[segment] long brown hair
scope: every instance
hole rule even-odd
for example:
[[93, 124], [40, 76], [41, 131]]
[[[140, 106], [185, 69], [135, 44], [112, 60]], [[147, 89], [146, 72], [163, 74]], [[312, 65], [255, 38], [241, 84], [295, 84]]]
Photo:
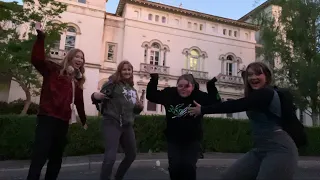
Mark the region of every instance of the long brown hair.
[[248, 82], [248, 70], [250, 69], [256, 73], [258, 74], [263, 73], [266, 77], [266, 85], [270, 85], [272, 82], [272, 75], [271, 71], [267, 65], [265, 63], [261, 62], [252, 62], [254, 63], [250, 63], [247, 67], [246, 70], [242, 75], [244, 81], [245, 87], [245, 94], [246, 98], [248, 96], [251, 91], [252, 93], [252, 88]]
[[71, 49], [64, 58], [60, 65], [61, 65], [62, 68], [60, 72], [60, 75], [63, 75], [68, 73], [67, 70], [69, 66], [71, 66], [72, 59], [75, 57], [78, 52], [81, 52], [83, 55], [83, 64], [79, 69], [80, 72], [82, 76], [80, 79], [76, 79], [78, 80], [78, 85], [82, 90], [86, 79], [84, 75], [85, 71], [84, 67], [85, 61], [85, 59], [83, 51], [79, 49], [75, 48], [73, 49]]
[[[117, 70], [111, 77], [111, 78], [114, 83], [118, 83], [122, 81], [128, 83], [129, 85], [133, 87], [134, 86], [133, 77], [133, 68], [132, 64], [128, 61], [123, 61], [118, 65]], [[132, 70], [132, 75], [129, 79], [125, 80], [123, 78], [121, 74], [121, 72], [124, 67], [124, 65], [129, 65], [129, 66]]]

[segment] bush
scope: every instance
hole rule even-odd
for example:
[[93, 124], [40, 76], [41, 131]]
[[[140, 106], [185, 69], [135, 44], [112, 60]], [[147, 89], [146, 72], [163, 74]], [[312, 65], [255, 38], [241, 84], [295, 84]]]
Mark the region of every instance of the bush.
[[[219, 152], [242, 153], [248, 151], [252, 146], [249, 123], [245, 120], [231, 120], [219, 118], [205, 118], [204, 125], [204, 136], [203, 147], [206, 152]], [[15, 116], [9, 115], [7, 116], [0, 116], [0, 156], [4, 159], [27, 159], [30, 157], [31, 149], [33, 143], [36, 118], [35, 116]], [[92, 154], [103, 153], [104, 150], [102, 140], [100, 133], [100, 118], [94, 117], [90, 117], [88, 120], [88, 130], [86, 131], [78, 124], [71, 126], [68, 134], [69, 142], [65, 152], [65, 156], [72, 156]], [[150, 148], [154, 152], [161, 152], [166, 151], [166, 144], [163, 132], [165, 128], [164, 116], [140, 116], [136, 118], [135, 128], [138, 151], [141, 152], [148, 152]], [[307, 128], [307, 131], [310, 145], [301, 152], [302, 155], [320, 155], [320, 128]]]
[[[25, 100], [19, 99], [14, 101], [13, 101], [9, 103], [5, 102], [0, 102], [0, 113], [1, 115], [8, 114], [20, 114], [23, 109]], [[29, 107], [28, 111], [27, 112], [28, 115], [34, 115], [38, 113], [39, 105], [35, 103], [32, 102]]]

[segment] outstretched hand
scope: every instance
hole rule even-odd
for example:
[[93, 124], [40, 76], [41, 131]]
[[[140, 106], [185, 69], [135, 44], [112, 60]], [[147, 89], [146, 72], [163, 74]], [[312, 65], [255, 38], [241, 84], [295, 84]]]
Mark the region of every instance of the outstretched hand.
[[193, 116], [196, 116], [201, 115], [201, 105], [199, 104], [195, 101], [194, 100], [194, 104], [197, 106], [193, 107], [189, 107], [188, 109], [188, 113]]

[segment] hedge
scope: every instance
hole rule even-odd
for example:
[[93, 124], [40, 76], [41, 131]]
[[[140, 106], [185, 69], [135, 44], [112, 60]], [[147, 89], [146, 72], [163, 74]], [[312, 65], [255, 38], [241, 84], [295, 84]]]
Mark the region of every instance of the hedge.
[[[13, 101], [9, 103], [0, 101], [0, 114], [20, 114], [24, 106], [25, 100], [19, 99], [14, 101]], [[29, 107], [28, 111], [27, 112], [28, 115], [34, 115], [38, 113], [39, 105], [35, 103], [32, 102]]]
[[[205, 118], [204, 123], [204, 134], [203, 147], [206, 152], [218, 152], [243, 153], [249, 150], [252, 146], [250, 131], [250, 128], [247, 120], [233, 120], [218, 118]], [[36, 116], [26, 116], [6, 115], [4, 116], [0, 116], [0, 156], [2, 160], [13, 159], [28, 159], [30, 156], [32, 144], [33, 145]], [[68, 135], [69, 143], [66, 148], [65, 156], [73, 156], [103, 153], [104, 150], [102, 140], [100, 133], [100, 126], [101, 120], [97, 117], [90, 117], [88, 120], [88, 130], [83, 130], [80, 125], [76, 124], [71, 126]], [[162, 152], [166, 151], [166, 144], [163, 132], [165, 128], [164, 116], [140, 116], [136, 118], [135, 129], [137, 142], [138, 152], [148, 152], [150, 149], [154, 152]], [[307, 128], [307, 132], [309, 140], [309, 145], [300, 151], [300, 155], [320, 155], [320, 128]]]

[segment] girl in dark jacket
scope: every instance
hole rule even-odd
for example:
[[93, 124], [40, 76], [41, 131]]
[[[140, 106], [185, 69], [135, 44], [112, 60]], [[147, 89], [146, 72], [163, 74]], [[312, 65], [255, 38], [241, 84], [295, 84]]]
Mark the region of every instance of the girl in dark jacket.
[[196, 180], [196, 164], [199, 156], [200, 144], [203, 135], [202, 122], [203, 116], [194, 117], [187, 114], [187, 108], [193, 106], [193, 101], [197, 100], [204, 105], [208, 105], [220, 102], [217, 90], [214, 86], [208, 89], [209, 94], [206, 93], [199, 90], [199, 87], [196, 86], [196, 82], [192, 75], [187, 74], [180, 76], [177, 82], [177, 87], [168, 87], [162, 90], [157, 90], [158, 80], [158, 74], [151, 74], [151, 79], [147, 86], [146, 97], [149, 101], [163, 105], [166, 110], [166, 118], [167, 126], [165, 133], [167, 139], [168, 147], [169, 171], [171, 180]]
[[250, 64], [249, 64], [244, 74], [245, 86], [245, 97], [237, 100], [228, 101], [209, 106], [204, 106], [199, 103], [195, 102], [196, 107], [190, 107], [188, 112], [192, 115], [216, 114], [225, 113], [232, 113], [246, 111], [250, 121], [252, 129], [254, 148], [248, 152], [230, 167], [223, 175], [223, 180], [292, 180], [295, 171], [297, 167], [298, 155], [298, 150], [292, 138], [282, 129], [281, 114], [281, 105], [278, 93], [271, 87], [272, 77], [271, 72], [267, 66], [260, 62], [255, 62]]

